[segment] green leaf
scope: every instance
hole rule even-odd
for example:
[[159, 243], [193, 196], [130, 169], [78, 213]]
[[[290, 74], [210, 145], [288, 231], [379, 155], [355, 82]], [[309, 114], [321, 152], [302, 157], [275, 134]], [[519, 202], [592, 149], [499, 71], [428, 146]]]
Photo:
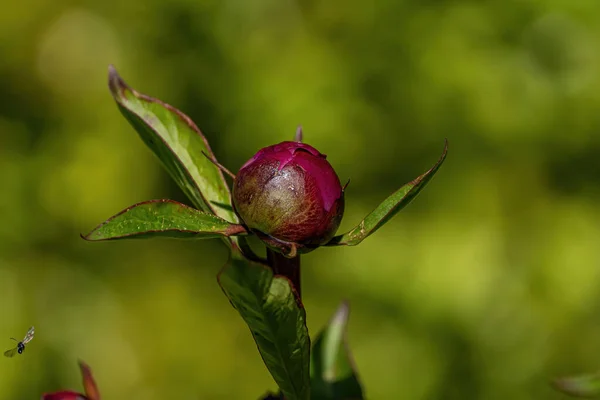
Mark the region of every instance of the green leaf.
[[311, 400], [338, 400], [363, 399], [363, 392], [357, 376], [346, 340], [346, 330], [349, 314], [349, 306], [345, 301], [338, 309], [325, 329], [320, 333], [315, 341], [311, 355]]
[[556, 389], [571, 396], [583, 398], [596, 398], [600, 396], [600, 373], [591, 374], [574, 377], [560, 378], [553, 381], [552, 384]]
[[358, 225], [351, 230], [341, 235], [336, 236], [325, 245], [329, 246], [335, 246], [344, 245], [353, 246], [358, 244], [376, 231], [391, 219], [402, 209], [411, 202], [433, 177], [444, 161], [447, 155], [448, 143], [446, 139], [443, 152], [440, 158], [434, 166], [426, 172], [402, 187], [387, 198]]
[[221, 170], [202, 153], [205, 153], [214, 160], [214, 155], [205, 137], [189, 117], [175, 108], [161, 101], [137, 92], [128, 86], [118, 74], [112, 64], [109, 68], [109, 88], [121, 112], [135, 129], [144, 142], [162, 162], [165, 168], [197, 208], [214, 214], [230, 222], [236, 223], [240, 222], [232, 209], [231, 194]]
[[275, 276], [268, 266], [248, 260], [234, 247], [229, 260], [218, 275], [219, 284], [233, 306], [240, 314], [250, 329], [264, 362], [280, 389], [288, 400], [308, 400], [310, 395], [310, 379], [309, 375], [310, 353], [310, 341], [307, 328], [305, 311], [288, 279], [281, 276]]
[[117, 214], [98, 226], [87, 235], [82, 237], [87, 240], [94, 241], [134, 238], [146, 238], [158, 236], [180, 238], [206, 239], [241, 234], [245, 234], [246, 230], [240, 225], [232, 224], [212, 214], [206, 213], [171, 200], [152, 200], [133, 205]]

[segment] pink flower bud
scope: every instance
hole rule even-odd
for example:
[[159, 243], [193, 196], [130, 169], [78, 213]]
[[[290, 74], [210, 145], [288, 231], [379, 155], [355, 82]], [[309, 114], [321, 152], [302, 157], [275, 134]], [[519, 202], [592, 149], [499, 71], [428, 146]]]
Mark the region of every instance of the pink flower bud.
[[335, 234], [340, 224], [344, 209], [344, 197], [339, 178], [325, 156], [311, 146], [302, 143], [287, 141], [260, 150], [249, 161], [244, 164], [236, 176], [233, 188], [233, 200], [236, 211], [245, 224], [268, 244], [272, 244], [272, 240], [297, 245], [304, 253], [328, 242]]

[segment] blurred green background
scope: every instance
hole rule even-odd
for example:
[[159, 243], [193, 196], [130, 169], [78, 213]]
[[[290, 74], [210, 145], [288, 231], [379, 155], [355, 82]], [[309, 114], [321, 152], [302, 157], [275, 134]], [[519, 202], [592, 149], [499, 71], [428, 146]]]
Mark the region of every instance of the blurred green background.
[[446, 136], [451, 144], [448, 159], [434, 180], [408, 208], [358, 247], [321, 249], [304, 257], [303, 288], [310, 332], [317, 333], [343, 298], [351, 302], [349, 338], [368, 399], [562, 399], [547, 384], [555, 376], [596, 370], [600, 363], [600, 2], [593, 0], [495, 0], [485, 1], [402, 0], [356, 1], [277, 0], [71, 1], [3, 1], [0, 24], [0, 337], [6, 349], [33, 324], [37, 335], [21, 357], [0, 359], [0, 399], [37, 399], [42, 392], [66, 388], [81, 389], [77, 358], [90, 363], [105, 399], [254, 399], [275, 386], [260, 358], [248, 330], [217, 285], [215, 276], [228, 255], [221, 241], [189, 242], [163, 240], [86, 243], [78, 237], [111, 215], [136, 202], [153, 198], [185, 199], [116, 108], [107, 88], [107, 65], [113, 63], [130, 86], [168, 102], [190, 115], [205, 133], [221, 163], [235, 171], [261, 147], [292, 138], [297, 125], [303, 124], [306, 142], [325, 152], [343, 180], [351, 179], [342, 231], [352, 227], [393, 190], [428, 169], [438, 159]]

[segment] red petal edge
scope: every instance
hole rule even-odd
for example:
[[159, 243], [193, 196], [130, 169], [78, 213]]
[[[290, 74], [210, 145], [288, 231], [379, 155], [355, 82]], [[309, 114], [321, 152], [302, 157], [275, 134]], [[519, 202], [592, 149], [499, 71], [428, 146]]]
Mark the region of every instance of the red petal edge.
[[42, 395], [42, 396], [41, 400], [88, 400], [88, 398], [82, 394], [71, 391], [62, 391], [58, 392], [47, 394]]

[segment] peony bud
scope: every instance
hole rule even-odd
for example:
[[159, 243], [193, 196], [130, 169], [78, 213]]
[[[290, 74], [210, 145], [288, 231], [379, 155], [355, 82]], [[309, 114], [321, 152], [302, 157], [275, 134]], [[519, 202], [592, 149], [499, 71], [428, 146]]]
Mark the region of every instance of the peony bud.
[[324, 155], [311, 146], [298, 142], [287, 141], [260, 150], [254, 157], [244, 164], [236, 176], [233, 188], [233, 199], [235, 210], [246, 225], [270, 246], [280, 250], [282, 248], [306, 252], [326, 243], [334, 236], [340, 224], [344, 209], [344, 199], [343, 190], [338, 177]]

